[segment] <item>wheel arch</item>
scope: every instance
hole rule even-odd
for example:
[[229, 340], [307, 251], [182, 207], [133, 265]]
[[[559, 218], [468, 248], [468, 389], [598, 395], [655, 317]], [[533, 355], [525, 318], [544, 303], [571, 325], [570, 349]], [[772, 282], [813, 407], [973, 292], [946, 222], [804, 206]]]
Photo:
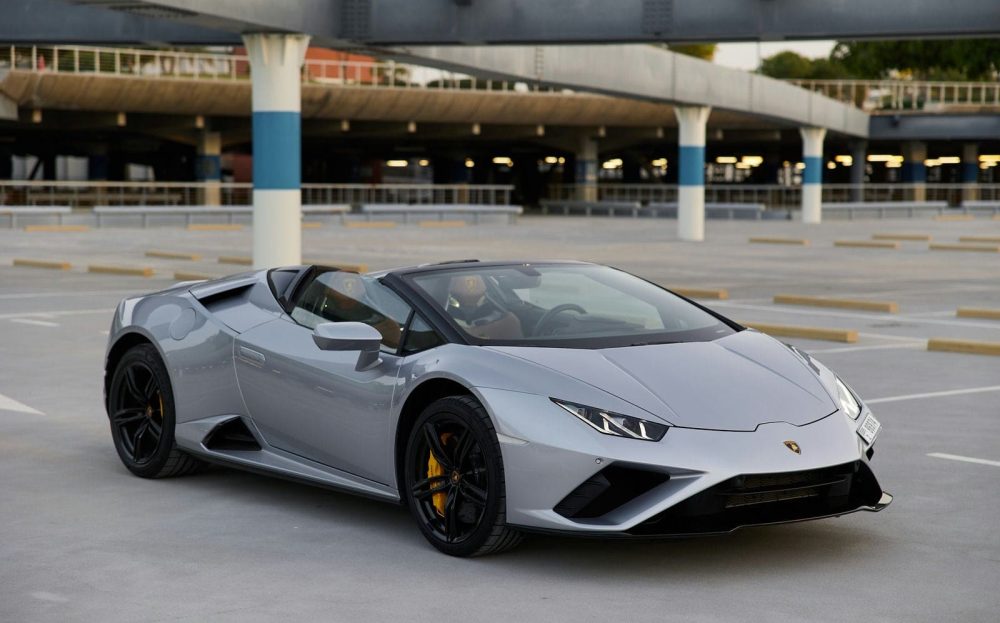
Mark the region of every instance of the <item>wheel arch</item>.
[[440, 399], [451, 396], [471, 396], [479, 400], [478, 396], [467, 386], [453, 379], [442, 377], [435, 377], [422, 382], [413, 389], [407, 396], [402, 406], [397, 424], [393, 451], [394, 467], [394, 473], [402, 504], [406, 505], [406, 498], [401, 489], [404, 481], [403, 470], [404, 465], [403, 458], [408, 440], [414, 424], [419, 416], [427, 406]]

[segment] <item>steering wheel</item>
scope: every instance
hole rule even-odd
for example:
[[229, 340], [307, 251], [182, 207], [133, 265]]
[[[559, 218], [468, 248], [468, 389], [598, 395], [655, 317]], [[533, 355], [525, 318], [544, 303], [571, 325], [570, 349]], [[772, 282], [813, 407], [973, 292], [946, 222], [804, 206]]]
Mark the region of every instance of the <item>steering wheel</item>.
[[579, 305], [571, 303], [564, 303], [556, 306], [545, 312], [535, 325], [534, 333], [537, 335], [547, 335], [548, 331], [543, 330], [549, 328], [547, 325], [558, 315], [567, 311], [574, 311], [580, 314], [584, 314], [588, 313]]

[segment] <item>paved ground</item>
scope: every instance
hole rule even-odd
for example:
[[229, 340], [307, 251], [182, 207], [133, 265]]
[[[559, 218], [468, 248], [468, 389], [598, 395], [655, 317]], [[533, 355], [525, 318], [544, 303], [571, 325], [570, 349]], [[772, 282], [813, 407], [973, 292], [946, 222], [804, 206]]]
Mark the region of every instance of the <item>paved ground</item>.
[[[726, 537], [650, 543], [606, 542], [534, 537], [510, 554], [471, 561], [446, 558], [428, 547], [401, 508], [226, 469], [188, 478], [147, 482], [128, 475], [114, 453], [99, 397], [103, 347], [113, 305], [126, 294], [166, 287], [175, 269], [223, 274], [217, 255], [247, 253], [251, 233], [121, 229], [72, 234], [0, 232], [0, 621], [102, 621], [407, 620], [426, 621], [517, 620], [734, 621], [755, 620], [995, 621], [1000, 604], [1000, 357], [926, 352], [924, 340], [938, 336], [1000, 341], [1000, 321], [956, 319], [956, 306], [1000, 307], [1000, 254], [927, 251], [926, 243], [905, 243], [900, 251], [832, 248], [834, 238], [866, 238], [875, 232], [919, 232], [949, 242], [964, 234], [1000, 235], [1000, 222], [868, 221], [823, 224], [709, 222], [709, 241], [699, 245], [675, 242], [672, 222], [549, 218], [455, 230], [348, 230], [335, 226], [304, 232], [306, 256], [376, 267], [462, 257], [571, 257], [612, 263], [666, 284], [730, 288], [731, 300], [706, 302], [737, 319], [859, 329], [862, 338], [854, 345], [792, 340], [837, 370], [870, 401], [885, 427], [874, 458], [877, 474], [897, 501], [885, 512], [789, 526], [745, 530]], [[770, 296], [784, 292], [898, 300], [899, 315], [774, 306]], [[78, 268], [89, 262], [153, 266], [159, 275], [151, 279], [90, 275]], [[71, 272], [10, 267], [13, 257], [72, 260]], [[806, 236], [813, 244], [803, 248], [746, 244], [752, 235]], [[142, 252], [152, 248], [206, 253], [202, 263], [146, 259]], [[931, 457], [934, 452], [994, 461], [975, 463]]]

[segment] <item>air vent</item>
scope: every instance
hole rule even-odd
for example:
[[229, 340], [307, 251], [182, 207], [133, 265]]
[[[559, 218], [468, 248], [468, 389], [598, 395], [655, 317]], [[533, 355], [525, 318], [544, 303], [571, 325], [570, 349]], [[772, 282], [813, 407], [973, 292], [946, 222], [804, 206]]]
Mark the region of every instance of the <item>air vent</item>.
[[218, 308], [225, 303], [241, 297], [251, 288], [253, 284], [238, 284], [231, 289], [217, 291], [202, 297], [197, 297], [200, 303], [212, 312], [218, 311]]
[[619, 465], [612, 465], [597, 473], [581, 484], [562, 500], [554, 509], [556, 513], [571, 519], [592, 518], [599, 517], [617, 508], [668, 480], [668, 474], [631, 468]]
[[203, 445], [210, 450], [221, 451], [258, 451], [262, 449], [256, 438], [240, 417], [235, 417], [216, 426], [203, 440]]

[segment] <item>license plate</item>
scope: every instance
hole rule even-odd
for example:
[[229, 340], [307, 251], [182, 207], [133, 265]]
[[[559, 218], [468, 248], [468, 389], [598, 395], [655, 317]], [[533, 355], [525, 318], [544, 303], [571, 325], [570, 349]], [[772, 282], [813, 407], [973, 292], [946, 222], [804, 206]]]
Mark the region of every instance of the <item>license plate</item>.
[[875, 417], [870, 413], [865, 416], [856, 433], [869, 445], [873, 443], [881, 429], [881, 425]]

